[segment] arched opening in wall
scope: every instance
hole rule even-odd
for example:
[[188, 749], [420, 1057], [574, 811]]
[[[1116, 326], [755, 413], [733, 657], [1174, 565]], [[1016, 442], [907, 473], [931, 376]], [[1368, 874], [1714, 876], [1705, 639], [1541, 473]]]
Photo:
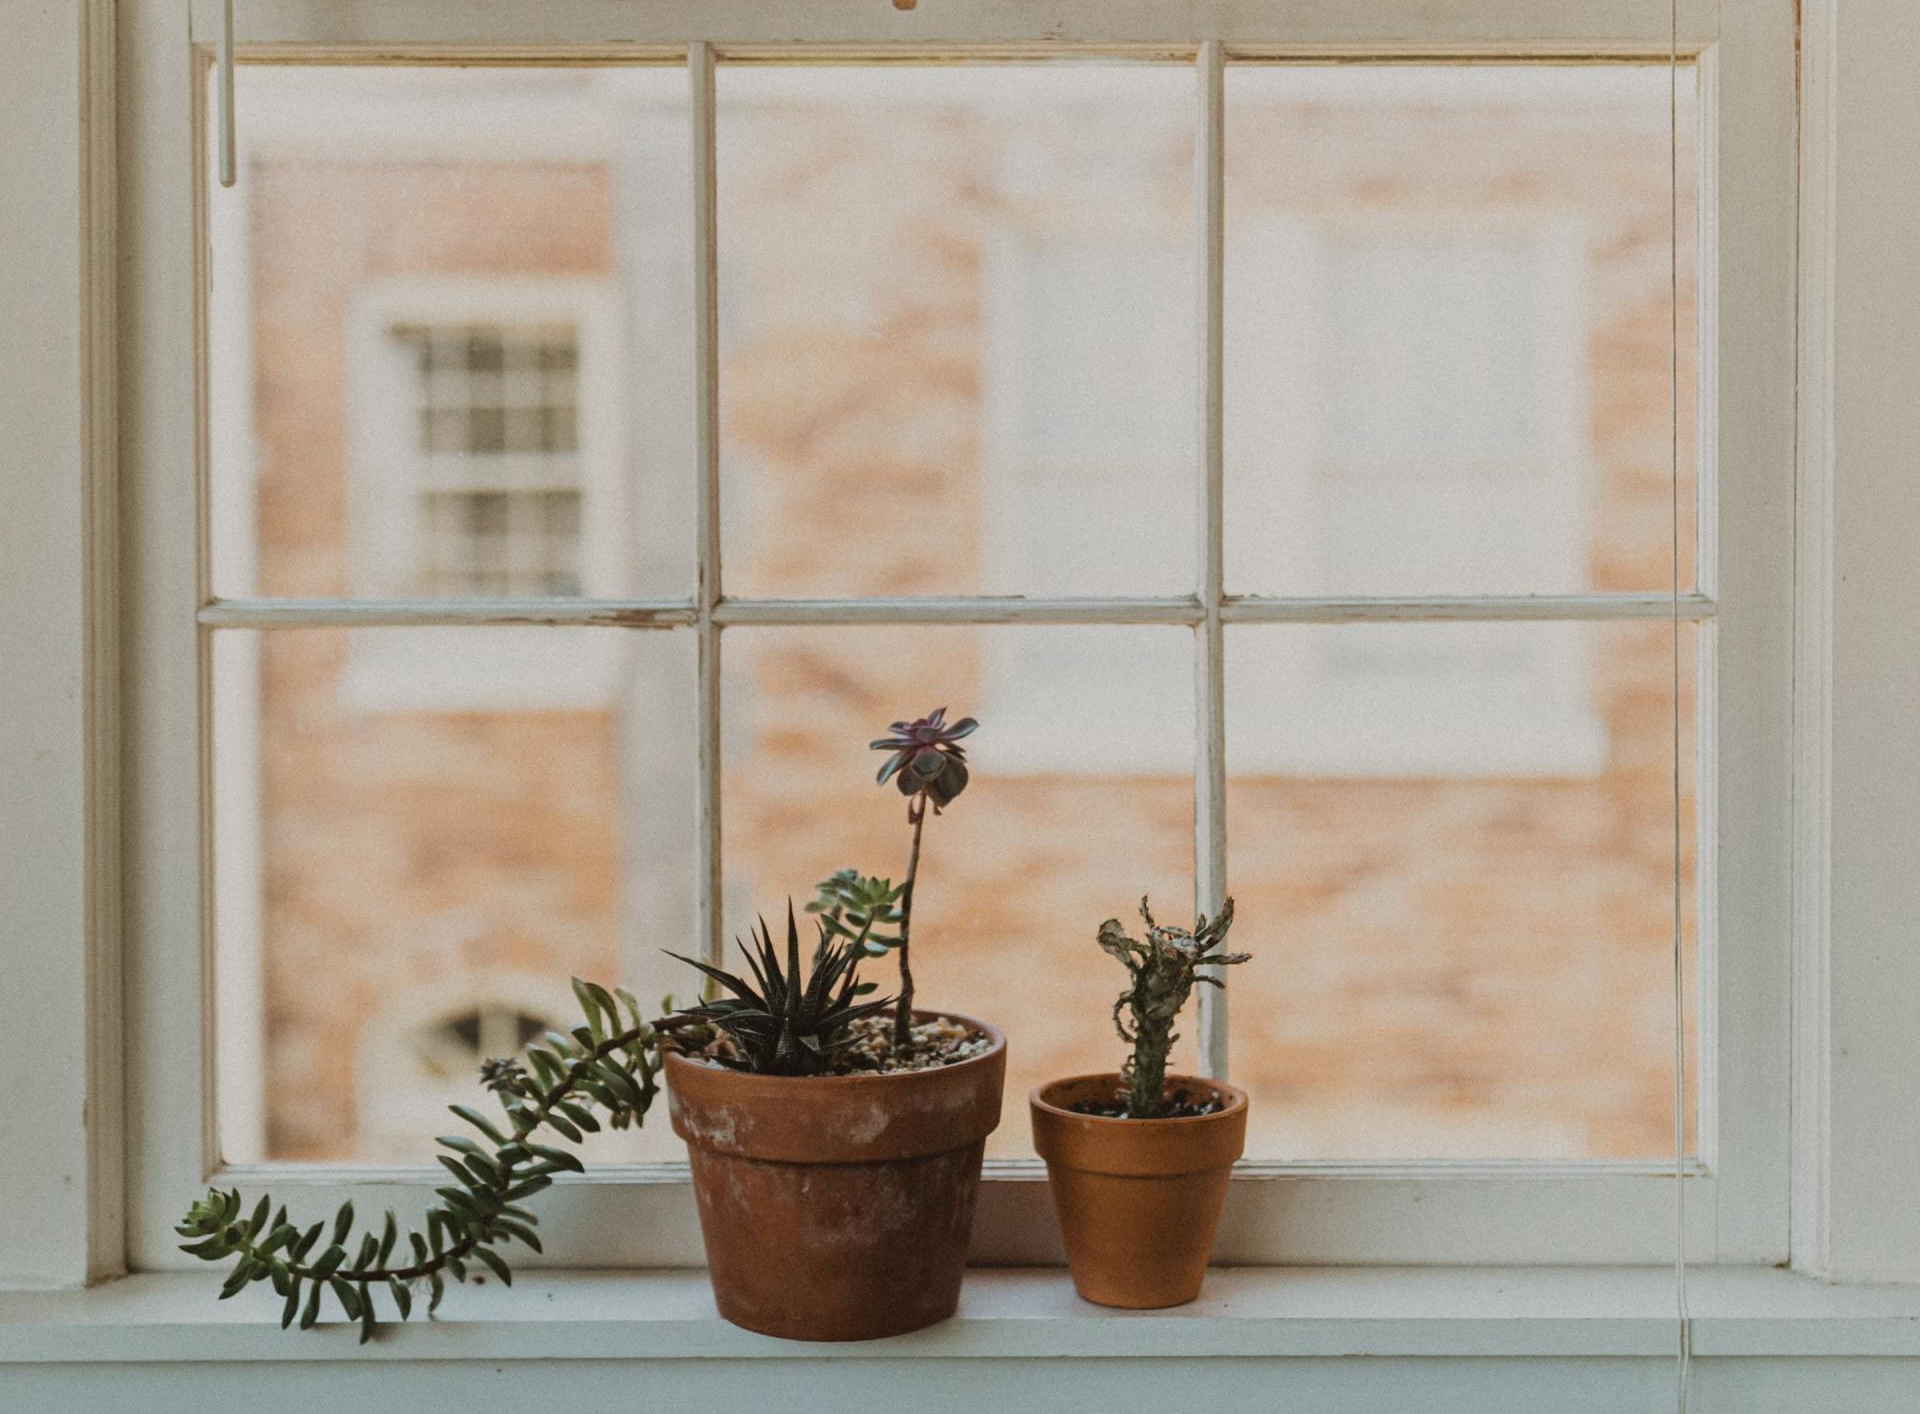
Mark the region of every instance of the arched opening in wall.
[[565, 1030], [572, 1014], [570, 997], [556, 994], [550, 978], [530, 976], [495, 976], [478, 985], [468, 977], [420, 992], [396, 994], [362, 1031], [355, 1108], [359, 1155], [375, 1162], [423, 1162], [432, 1151], [435, 1137], [456, 1128], [446, 1107], [457, 1102], [487, 1109], [477, 1074], [484, 1059], [523, 1056], [527, 1045], [547, 1030]]

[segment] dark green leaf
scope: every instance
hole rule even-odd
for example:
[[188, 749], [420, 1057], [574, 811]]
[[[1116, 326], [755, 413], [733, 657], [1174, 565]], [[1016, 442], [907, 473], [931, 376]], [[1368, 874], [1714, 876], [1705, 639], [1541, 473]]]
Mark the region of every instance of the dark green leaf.
[[575, 977], [571, 979], [572, 990], [589, 1024], [588, 1029], [596, 1041], [604, 1039], [607, 1033], [598, 1000], [593, 996], [588, 985], [581, 978]]
[[350, 1199], [343, 1203], [336, 1215], [330, 1238], [331, 1243], [336, 1246], [342, 1245], [351, 1229], [354, 1216], [353, 1202]]
[[523, 1243], [537, 1253], [542, 1252], [542, 1244], [532, 1229], [523, 1223], [507, 1218], [499, 1218], [494, 1222], [497, 1228]]
[[542, 1159], [570, 1172], [585, 1173], [585, 1167], [576, 1156], [567, 1151], [549, 1146], [528, 1144], [530, 1151]]
[[442, 1164], [458, 1181], [467, 1187], [478, 1190], [486, 1186], [484, 1178], [477, 1178], [460, 1162], [447, 1155], [435, 1155], [436, 1160]]
[[243, 1255], [236, 1264], [222, 1288], [218, 1299], [223, 1300], [231, 1298], [247, 1285], [255, 1269], [255, 1264], [251, 1258]]
[[327, 1283], [348, 1319], [359, 1319], [361, 1312], [359, 1301], [353, 1287], [341, 1277], [330, 1277]]
[[453, 1113], [478, 1129], [497, 1145], [505, 1144], [507, 1140], [493, 1124], [477, 1111], [465, 1105], [455, 1104], [448, 1107]]
[[317, 1243], [325, 1227], [324, 1220], [313, 1224], [300, 1238], [292, 1249], [291, 1254], [296, 1261], [304, 1260]]
[[486, 1265], [509, 1287], [512, 1282], [512, 1275], [507, 1263], [500, 1256], [483, 1246], [474, 1248], [473, 1255]]
[[403, 1322], [410, 1318], [412, 1303], [412, 1293], [407, 1284], [395, 1278], [389, 1278], [388, 1284], [397, 1308]]

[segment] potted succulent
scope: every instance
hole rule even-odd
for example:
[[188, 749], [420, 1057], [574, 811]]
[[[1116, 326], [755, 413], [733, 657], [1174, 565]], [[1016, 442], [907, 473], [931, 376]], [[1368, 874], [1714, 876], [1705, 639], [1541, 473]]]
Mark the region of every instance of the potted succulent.
[[[751, 1329], [798, 1339], [849, 1340], [899, 1333], [945, 1319], [956, 1307], [986, 1137], [999, 1123], [1006, 1041], [995, 1027], [962, 1016], [913, 1010], [908, 954], [912, 899], [927, 812], [940, 813], [968, 783], [962, 740], [976, 727], [938, 713], [895, 726], [875, 747], [890, 751], [879, 781], [898, 781], [914, 833], [902, 886], [842, 870], [815, 899], [818, 938], [806, 962], [790, 904], [783, 957], [763, 921], [743, 951], [752, 980], [685, 958], [728, 992], [648, 1023], [631, 994], [574, 979], [584, 1024], [529, 1045], [526, 1059], [488, 1059], [480, 1079], [501, 1107], [495, 1117], [463, 1104], [449, 1107], [474, 1133], [443, 1136], [438, 1160], [450, 1175], [420, 1230], [403, 1230], [390, 1210], [379, 1227], [357, 1225], [352, 1202], [303, 1230], [266, 1194], [248, 1212], [239, 1190], [209, 1190], [175, 1228], [192, 1256], [232, 1263], [221, 1299], [266, 1281], [283, 1301], [282, 1324], [311, 1328], [333, 1305], [371, 1339], [386, 1304], [405, 1321], [423, 1292], [428, 1314], [438, 1307], [448, 1282], [491, 1273], [510, 1286], [513, 1243], [540, 1252], [536, 1213], [524, 1205], [581, 1161], [559, 1142], [642, 1123], [667, 1073], [674, 1129], [687, 1141], [717, 1304], [725, 1317]], [[870, 1000], [856, 972], [864, 957], [897, 950], [902, 982], [899, 999]]]
[[[890, 753], [878, 776], [906, 796], [912, 844], [901, 885], [845, 869], [822, 883], [812, 904], [819, 936], [804, 968], [797, 922], [789, 904], [784, 966], [763, 923], [745, 953], [751, 979], [695, 962], [726, 993], [665, 1023], [674, 1039], [664, 1065], [672, 1124], [688, 1144], [698, 1211], [717, 1305], [725, 1318], [752, 1330], [801, 1340], [857, 1340], [902, 1333], [943, 1320], [956, 1309], [986, 1138], [999, 1123], [1006, 1045], [998, 1029], [969, 1017], [914, 1009], [910, 957], [912, 912], [925, 824], [963, 792], [968, 778], [962, 741], [977, 725], [970, 717], [949, 724], [943, 708], [917, 720], [897, 722], [873, 747]], [[859, 961], [890, 950], [899, 960], [899, 991], [892, 1001], [860, 1001]]]
[[1244, 1149], [1248, 1097], [1230, 1084], [1166, 1073], [1176, 1018], [1196, 984], [1225, 985], [1201, 968], [1246, 962], [1250, 954], [1221, 952], [1234, 915], [1231, 898], [1213, 921], [1201, 915], [1192, 931], [1156, 924], [1144, 897], [1145, 941], [1133, 940], [1116, 918], [1102, 923], [1097, 945], [1128, 967], [1130, 984], [1113, 1006], [1115, 1028], [1132, 1051], [1121, 1071], [1060, 1079], [1030, 1092], [1030, 1107], [1036, 1150], [1048, 1165], [1050, 1186], [1075, 1287], [1086, 1300], [1121, 1308], [1159, 1308], [1191, 1302], [1200, 1290], [1234, 1162]]

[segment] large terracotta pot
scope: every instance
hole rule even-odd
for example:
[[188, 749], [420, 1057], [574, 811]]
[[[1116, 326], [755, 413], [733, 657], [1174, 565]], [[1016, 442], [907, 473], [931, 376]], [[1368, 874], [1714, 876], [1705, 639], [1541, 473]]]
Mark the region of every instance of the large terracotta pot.
[[1031, 1091], [1030, 1105], [1036, 1150], [1048, 1165], [1050, 1186], [1075, 1287], [1084, 1299], [1108, 1306], [1140, 1309], [1173, 1306], [1193, 1300], [1200, 1291], [1233, 1166], [1244, 1148], [1248, 1100], [1244, 1092], [1220, 1082], [1170, 1075], [1167, 1087], [1217, 1091], [1225, 1104], [1219, 1112], [1202, 1116], [1141, 1120], [1076, 1114], [1071, 1106], [1110, 1099], [1121, 1084], [1115, 1072], [1062, 1079]]
[[951, 1017], [990, 1036], [990, 1052], [936, 1070], [814, 1078], [763, 1076], [732, 1071], [669, 1054], [665, 1070], [672, 1127], [688, 1144], [695, 1195], [716, 1303], [723, 1318], [748, 1329], [791, 1339], [822, 1341], [862, 1340], [904, 1333], [945, 1320], [956, 1308], [979, 1186], [984, 1140], [998, 1125], [1005, 1071], [1006, 1039], [995, 1027], [963, 1017]]

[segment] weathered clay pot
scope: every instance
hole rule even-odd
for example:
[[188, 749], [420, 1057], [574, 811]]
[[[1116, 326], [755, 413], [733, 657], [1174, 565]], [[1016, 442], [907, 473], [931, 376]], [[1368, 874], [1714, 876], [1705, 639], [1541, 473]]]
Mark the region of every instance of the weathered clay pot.
[[1115, 1073], [1066, 1078], [1032, 1090], [1030, 1104], [1036, 1150], [1048, 1165], [1050, 1186], [1075, 1287], [1084, 1299], [1108, 1306], [1143, 1309], [1178, 1305], [1193, 1300], [1200, 1291], [1233, 1165], [1244, 1150], [1247, 1095], [1229, 1084], [1168, 1076], [1168, 1092], [1181, 1088], [1219, 1091], [1225, 1106], [1220, 1112], [1203, 1116], [1144, 1120], [1075, 1114], [1070, 1106], [1112, 1098], [1121, 1082]]
[[666, 1075], [671, 1123], [688, 1145], [694, 1189], [716, 1305], [724, 1318], [747, 1329], [784, 1338], [818, 1341], [863, 1340], [908, 1332], [947, 1319], [956, 1308], [978, 1191], [985, 1138], [999, 1122], [1006, 1058], [1005, 1036], [988, 1024], [952, 1017], [992, 1037], [989, 1053], [935, 1070], [822, 1078], [762, 1077], [668, 1055]]

